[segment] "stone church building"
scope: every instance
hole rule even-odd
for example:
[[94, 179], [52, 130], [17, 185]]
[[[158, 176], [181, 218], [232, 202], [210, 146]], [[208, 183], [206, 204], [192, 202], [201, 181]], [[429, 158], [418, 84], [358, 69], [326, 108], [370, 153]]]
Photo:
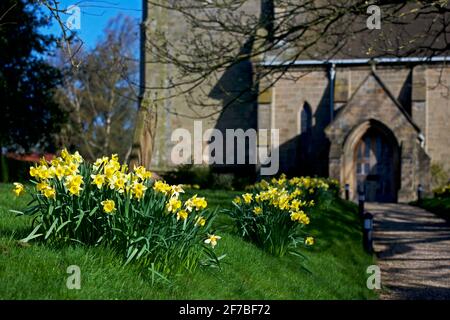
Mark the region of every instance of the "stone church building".
[[364, 185], [367, 198], [372, 201], [410, 201], [415, 199], [417, 189], [420, 183], [426, 190], [430, 189], [430, 166], [432, 161], [449, 166], [450, 147], [448, 142], [450, 130], [450, 119], [449, 98], [444, 88], [437, 86], [443, 74], [446, 82], [450, 81], [450, 69], [439, 59], [426, 63], [410, 59], [397, 60], [379, 59], [373, 63], [363, 59], [343, 60], [326, 62], [300, 61], [291, 72], [300, 74], [297, 81], [282, 80], [276, 83], [269, 94], [259, 101], [258, 125], [280, 129], [281, 165], [283, 171], [289, 171], [300, 165], [304, 174], [312, 173], [322, 176], [330, 176], [349, 186], [354, 198], [359, 184]]
[[[416, 199], [417, 189], [420, 184], [428, 193], [431, 189], [431, 165], [436, 164], [450, 171], [450, 109], [449, 102], [450, 68], [446, 56], [423, 57], [417, 56], [368, 58], [363, 52], [357, 56], [343, 53], [333, 58], [299, 59], [290, 64], [287, 73], [283, 63], [275, 60], [248, 61], [226, 71], [219, 81], [222, 85], [212, 84], [207, 99], [217, 102], [217, 112], [210, 113], [201, 108], [188, 107], [185, 98], [179, 96], [165, 99], [157, 110], [158, 121], [156, 125], [152, 159], [146, 165], [156, 171], [173, 170], [176, 166], [172, 163], [170, 154], [175, 142], [171, 140], [171, 133], [177, 128], [186, 128], [192, 132], [195, 118], [203, 122], [203, 128], [214, 128], [224, 131], [229, 128], [256, 129], [279, 129], [279, 146], [270, 146], [270, 139], [259, 139], [258, 146], [278, 147], [280, 162], [279, 173], [328, 177], [336, 178], [342, 185], [349, 184], [352, 199], [356, 199], [358, 190], [364, 190], [367, 200], [384, 202], [409, 201]], [[269, 88], [255, 95], [249, 91], [246, 99], [241, 99], [220, 110], [228, 97], [223, 93], [231, 86], [243, 85], [252, 79], [252, 70], [270, 69], [272, 78], [280, 74], [280, 79]], [[171, 15], [149, 5], [144, 0], [144, 22], [152, 28], [169, 28], [168, 36], [174, 41], [183, 36], [183, 26], [176, 15]], [[142, 82], [144, 87], [149, 87], [164, 80], [174, 70], [167, 66], [157, 66], [146, 63], [150, 58], [144, 44], [142, 52]], [[230, 172], [240, 175], [258, 172], [260, 166], [247, 164], [231, 166], [221, 165], [212, 166], [218, 172]], [[257, 12], [259, 6], [248, 8]]]

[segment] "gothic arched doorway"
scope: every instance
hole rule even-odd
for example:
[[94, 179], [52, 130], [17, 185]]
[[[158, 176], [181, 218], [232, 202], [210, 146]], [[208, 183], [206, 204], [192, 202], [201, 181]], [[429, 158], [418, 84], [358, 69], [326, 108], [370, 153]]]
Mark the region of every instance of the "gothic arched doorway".
[[357, 190], [363, 190], [366, 197], [366, 201], [389, 202], [395, 202], [397, 197], [396, 168], [395, 145], [381, 132], [374, 128], [369, 128], [357, 144], [354, 153], [354, 159]]
[[358, 191], [364, 190], [366, 201], [387, 202], [396, 202], [398, 193], [400, 186], [400, 147], [394, 134], [387, 126], [376, 120], [368, 120], [355, 127], [346, 138], [344, 143], [342, 163], [341, 171], [343, 179], [342, 183], [348, 183], [352, 191], [352, 199], [357, 200]]

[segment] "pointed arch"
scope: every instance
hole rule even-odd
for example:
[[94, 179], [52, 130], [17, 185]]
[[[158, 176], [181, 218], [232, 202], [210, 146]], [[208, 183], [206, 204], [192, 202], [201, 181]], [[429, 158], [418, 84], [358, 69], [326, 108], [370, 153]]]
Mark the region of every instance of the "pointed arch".
[[311, 107], [308, 102], [305, 102], [300, 110], [299, 115], [299, 132], [301, 135], [306, 134], [310, 134], [312, 127], [312, 111]]
[[[371, 176], [379, 176], [378, 179], [384, 178], [382, 187], [387, 190], [385, 194], [379, 195], [374, 195], [374, 199], [369, 198], [368, 200], [395, 202], [397, 199], [397, 194], [400, 187], [399, 181], [400, 169], [400, 146], [398, 141], [391, 129], [380, 121], [371, 119], [361, 123], [350, 132], [344, 141], [343, 148], [343, 163], [342, 172], [345, 183], [349, 184], [354, 195], [356, 195], [362, 182], [358, 180], [358, 175], [366, 177]], [[382, 142], [384, 146], [389, 152], [388, 159], [373, 159], [373, 153], [381, 152], [380, 145], [374, 145]], [[377, 172], [363, 172], [369, 170], [379, 170], [376, 168], [369, 168], [369, 163], [374, 161], [378, 164], [383, 163], [383, 173]], [[367, 169], [363, 170], [357, 166], [362, 164], [365, 157], [368, 159], [367, 165]], [[368, 154], [360, 154], [362, 143], [364, 146], [363, 150]], [[380, 189], [380, 181], [375, 187]], [[363, 189], [368, 197], [365, 186]], [[372, 157], [371, 161], [368, 160]]]

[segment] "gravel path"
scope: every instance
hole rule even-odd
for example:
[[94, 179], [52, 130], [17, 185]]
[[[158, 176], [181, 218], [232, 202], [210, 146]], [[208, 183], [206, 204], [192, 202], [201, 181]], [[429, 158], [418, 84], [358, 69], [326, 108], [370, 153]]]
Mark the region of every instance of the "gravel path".
[[381, 299], [450, 299], [450, 226], [442, 219], [429, 212], [419, 208], [401, 204], [387, 204], [371, 203], [366, 205], [366, 210], [374, 214], [374, 248], [377, 254], [382, 274], [382, 287], [388, 289], [381, 295]]

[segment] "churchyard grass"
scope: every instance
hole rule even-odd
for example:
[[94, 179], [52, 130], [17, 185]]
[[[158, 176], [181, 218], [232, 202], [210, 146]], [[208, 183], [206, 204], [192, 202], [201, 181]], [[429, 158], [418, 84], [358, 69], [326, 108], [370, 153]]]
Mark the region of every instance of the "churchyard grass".
[[[221, 268], [201, 267], [191, 274], [183, 274], [172, 279], [170, 283], [162, 282], [153, 283], [149, 275], [136, 264], [124, 265], [121, 257], [105, 247], [90, 247], [79, 245], [56, 247], [40, 242], [23, 243], [19, 241], [29, 234], [32, 218], [27, 216], [18, 217], [9, 210], [22, 210], [30, 199], [28, 195], [16, 198], [11, 191], [13, 184], [0, 184], [0, 299], [377, 299], [378, 294], [366, 288], [367, 267], [375, 263], [374, 258], [363, 252], [361, 228], [355, 205], [340, 199], [333, 200], [329, 206], [311, 220], [309, 232], [316, 240], [313, 246], [301, 250], [307, 259], [300, 263], [299, 257], [290, 255], [279, 258], [265, 252], [237, 235], [229, 218], [221, 213], [214, 222], [214, 227], [220, 232], [222, 238], [215, 249], [218, 255], [227, 254], [221, 264]], [[210, 208], [231, 208], [231, 201], [242, 192], [213, 190], [187, 190], [185, 197], [190, 197], [195, 194], [207, 198]], [[79, 265], [81, 273], [81, 288], [70, 290], [66, 287], [67, 269], [71, 265]], [[304, 264], [311, 272], [307, 272], [300, 267]]]

